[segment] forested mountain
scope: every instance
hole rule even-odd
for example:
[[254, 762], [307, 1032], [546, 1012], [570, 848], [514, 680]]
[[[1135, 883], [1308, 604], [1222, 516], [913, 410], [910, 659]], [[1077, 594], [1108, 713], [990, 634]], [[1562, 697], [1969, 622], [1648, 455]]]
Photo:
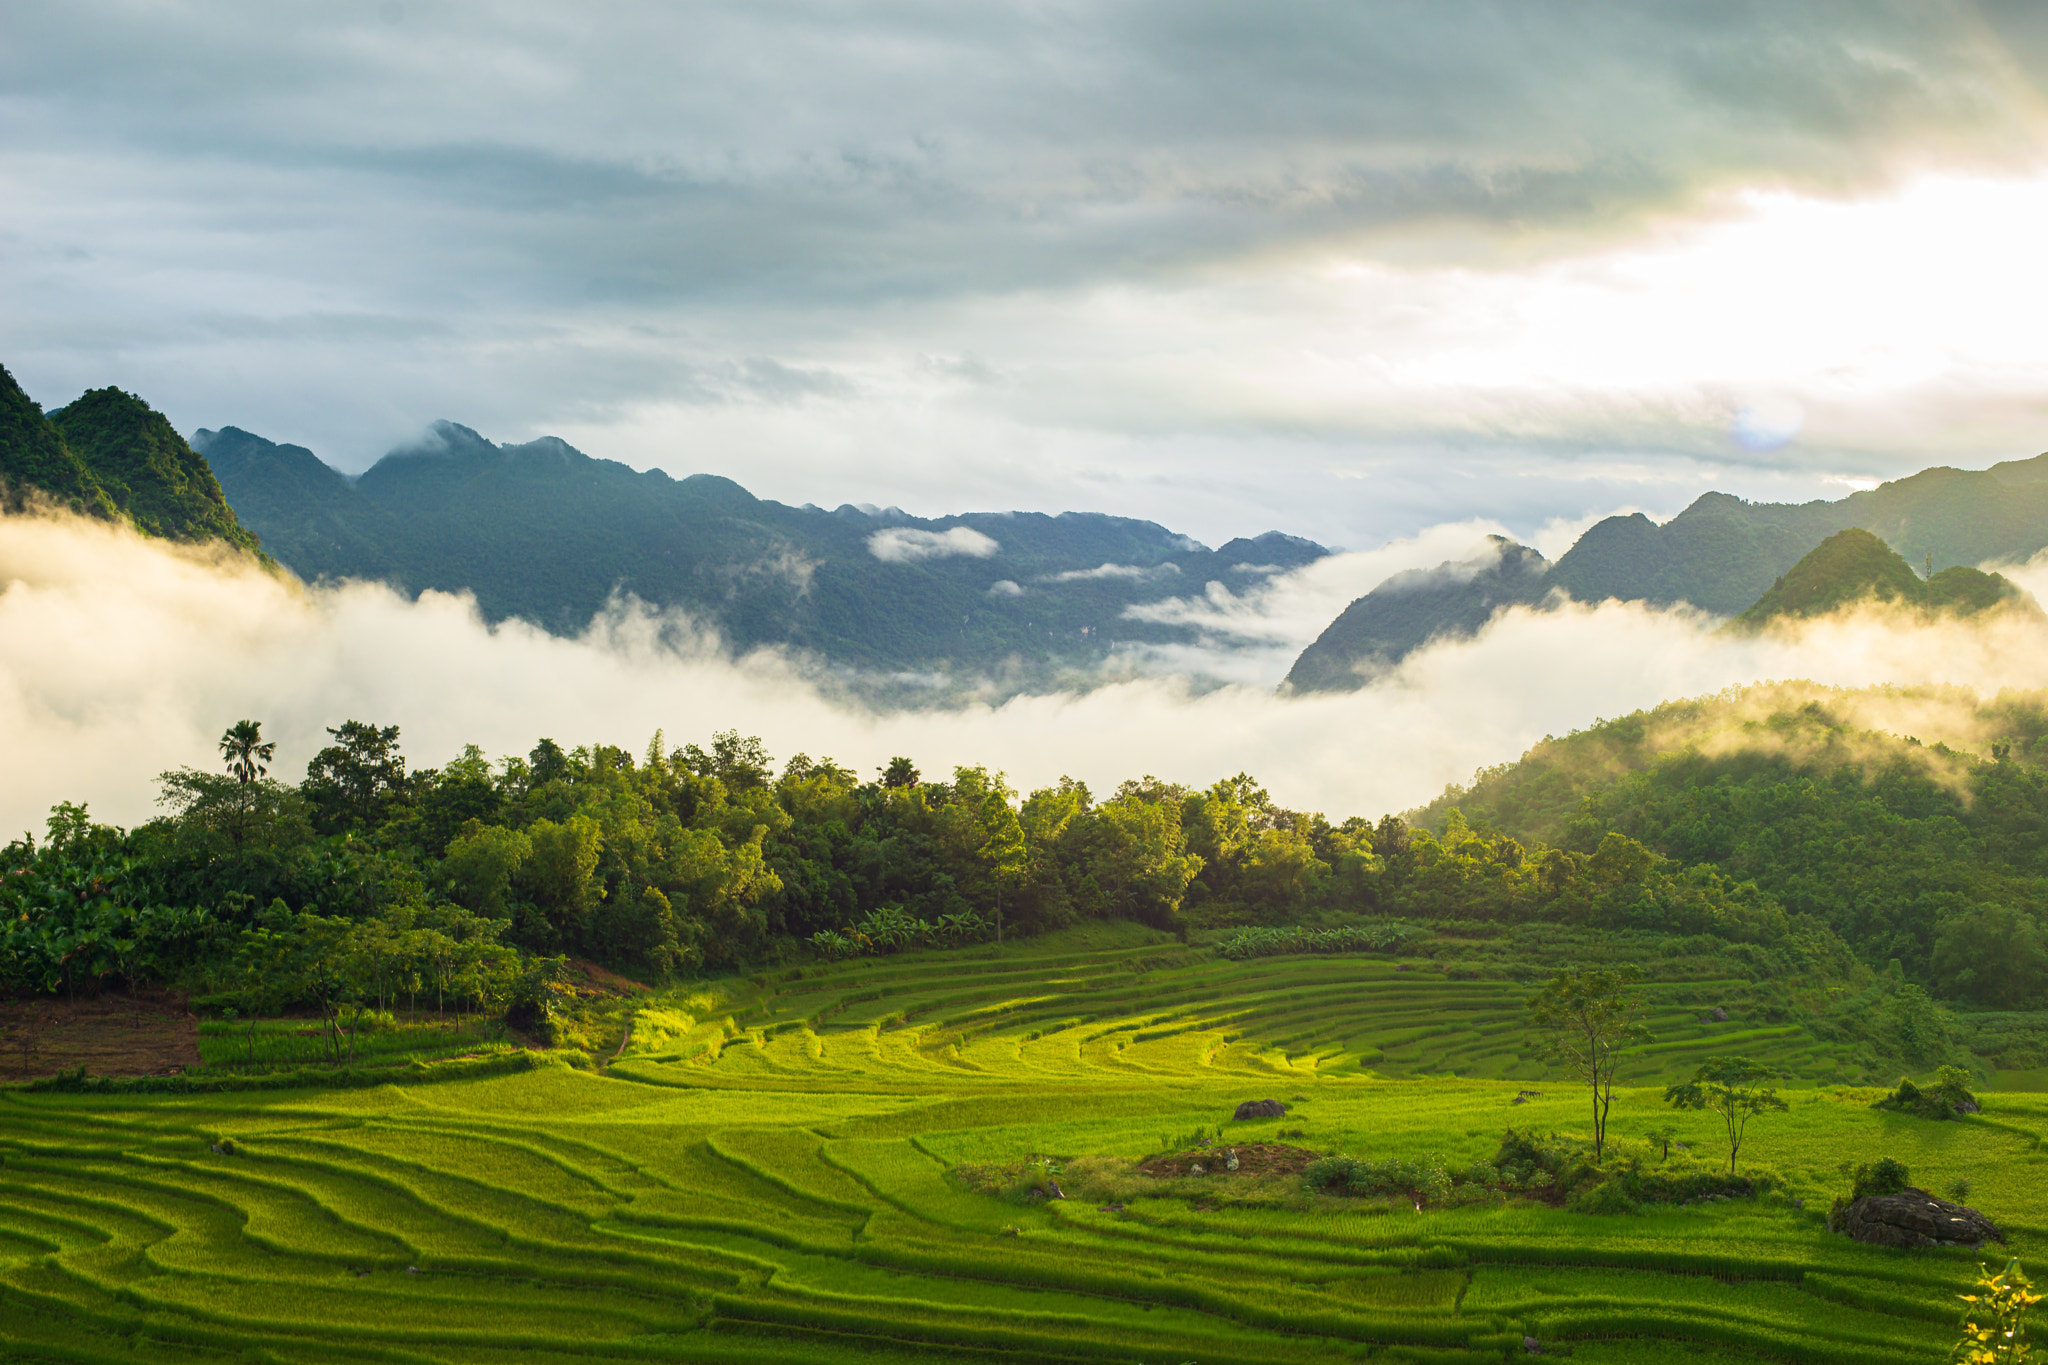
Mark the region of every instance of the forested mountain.
[[2024, 593], [2004, 576], [1961, 565], [1952, 565], [1923, 580], [1902, 557], [1871, 532], [1854, 527], [1829, 537], [1784, 575], [1751, 606], [1729, 623], [1731, 631], [1757, 633], [1776, 620], [1818, 617], [1863, 601], [1888, 604], [1919, 613], [1967, 616], [2007, 603], [2038, 611]]
[[[2023, 561], [2048, 546], [2048, 454], [1975, 472], [1937, 467], [1842, 499], [1797, 505], [1753, 503], [1710, 491], [1661, 527], [1641, 514], [1608, 518], [1589, 529], [1553, 566], [1528, 547], [1514, 546], [1504, 572], [1491, 572], [1492, 551], [1471, 564], [1440, 566], [1435, 588], [1418, 594], [1392, 581], [1355, 602], [1300, 657], [1285, 686], [1296, 691], [1347, 691], [1433, 637], [1467, 637], [1503, 606], [1544, 603], [1554, 591], [1579, 602], [1645, 601], [1662, 607], [1684, 602], [1721, 616], [1743, 612], [1825, 539], [1851, 527], [1870, 531], [1911, 563], [1931, 563], [1936, 572], [1994, 561]], [[1472, 595], [1456, 590], [1466, 582], [1487, 582], [1486, 614], [1474, 619]]]
[[795, 507], [757, 498], [729, 479], [701, 474], [679, 480], [586, 455], [556, 438], [500, 447], [463, 426], [441, 422], [426, 445], [391, 453], [357, 479], [347, 479], [301, 446], [278, 445], [233, 427], [196, 434], [237, 511], [281, 561], [305, 577], [383, 578], [406, 590], [472, 591], [487, 618], [523, 617], [560, 633], [580, 631], [617, 591], [661, 607], [683, 607], [717, 627], [732, 648], [790, 645], [844, 666], [884, 671], [945, 667], [1037, 671], [1098, 663], [1119, 644], [1175, 641], [1182, 631], [1123, 618], [1130, 605], [1197, 592], [1212, 578], [1239, 588], [1265, 574], [1306, 564], [1328, 553], [1316, 544], [1274, 532], [1212, 550], [1150, 522], [1092, 514], [982, 513], [928, 520], [874, 507]]
[[[1751, 883], [1789, 913], [1825, 922], [1875, 968], [1897, 959], [1904, 977], [1948, 997], [2004, 1008], [2034, 1008], [2048, 986], [2048, 693], [2004, 694], [1986, 703], [1958, 691], [1929, 689], [1833, 689], [1803, 683], [1764, 686], [1660, 706], [1536, 745], [1517, 762], [1479, 773], [1470, 787], [1452, 789], [1410, 818], [1431, 829], [1470, 825], [1519, 840], [1590, 852], [1618, 833], [1677, 863], [1711, 866], [1733, 882]], [[1890, 730], [1931, 724], [1968, 739], [1969, 750]]]
[[45, 416], [5, 369], [0, 367], [0, 494], [9, 510], [21, 510], [33, 491], [81, 514], [128, 521], [145, 534], [188, 542], [218, 539], [260, 555], [256, 538], [239, 524], [206, 460], [142, 399], [112, 387], [88, 392], [70, 405]]
[[1361, 685], [1364, 671], [1387, 666], [1441, 634], [1470, 636], [1484, 626], [1501, 607], [1529, 601], [1544, 582], [1551, 565], [1538, 551], [1493, 535], [1489, 552], [1475, 561], [1444, 563], [1431, 570], [1415, 570], [1394, 575], [1349, 606], [1298, 658], [1283, 686], [1301, 691], [1343, 691]]

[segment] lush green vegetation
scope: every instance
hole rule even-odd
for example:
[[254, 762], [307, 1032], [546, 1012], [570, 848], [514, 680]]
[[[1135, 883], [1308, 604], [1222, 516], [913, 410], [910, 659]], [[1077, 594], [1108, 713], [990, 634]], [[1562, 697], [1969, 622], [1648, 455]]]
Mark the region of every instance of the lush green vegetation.
[[1930, 614], [1966, 616], [2024, 598], [2019, 589], [2004, 577], [1964, 565], [1952, 565], [1924, 579], [1894, 550], [1870, 531], [1853, 527], [1830, 536], [1783, 575], [1748, 608], [1730, 622], [1731, 630], [1752, 634], [1779, 620], [1818, 617], [1868, 600]]
[[[2025, 1072], [2048, 1055], [2035, 1005], [2048, 958], [2038, 919], [2048, 899], [2035, 830], [2048, 815], [2048, 783], [2031, 760], [2048, 725], [2038, 699], [2006, 699], [1984, 712], [2009, 734], [1989, 761], [1850, 729], [1801, 693], [1786, 710], [1759, 709], [1757, 696], [1694, 703], [1552, 743], [1462, 797], [1483, 823], [1446, 808], [1438, 828], [1286, 811], [1245, 774], [1196, 789], [1148, 779], [1127, 782], [1102, 801], [1072, 780], [1019, 797], [999, 774], [964, 766], [937, 783], [900, 758], [872, 780], [800, 754], [776, 768], [758, 740], [722, 732], [706, 747], [557, 746], [492, 763], [472, 748], [441, 769], [410, 769], [394, 728], [347, 721], [296, 786], [271, 779], [259, 727], [247, 722], [222, 737], [228, 773], [164, 773], [163, 817], [131, 832], [96, 825], [82, 807], [60, 806], [42, 840], [22, 838], [0, 854], [0, 985], [65, 994], [164, 980], [245, 1017], [298, 1009], [326, 1019], [330, 1060], [343, 1063], [376, 1010], [480, 1012], [549, 1039], [564, 956], [654, 978], [1028, 937], [1071, 926], [1125, 920], [1172, 932], [1231, 928], [1224, 955], [1385, 952], [1433, 935], [1480, 942], [1498, 966], [1576, 940], [1611, 964], [1668, 956], [1721, 962], [1726, 976], [1773, 984], [1742, 1004], [1757, 1025], [1808, 1028], [1834, 1045], [1817, 1077], [1875, 1081], [1945, 1063]], [[1531, 812], [1563, 832], [1551, 847], [1500, 828]], [[1716, 751], [1648, 738], [1650, 732], [1718, 736]]]
[[[1511, 960], [1488, 955], [1497, 938], [1438, 936], [1408, 955], [1223, 957], [1208, 944], [1127, 922], [1063, 930], [1026, 941], [792, 966], [637, 999], [630, 1044], [608, 1072], [551, 1065], [485, 1078], [373, 1088], [77, 1093], [77, 1083], [0, 1092], [0, 1349], [14, 1358], [183, 1362], [256, 1356], [296, 1361], [1089, 1359], [1121, 1361], [1496, 1361], [1523, 1356], [1525, 1335], [1586, 1362], [1929, 1361], [1953, 1344], [1978, 1257], [1867, 1248], [1825, 1231], [1825, 1209], [1864, 1166], [1889, 1157], [1933, 1189], [1966, 1180], [2023, 1259], [2039, 1258], [2047, 1101], [1989, 1093], [1983, 1113], [1940, 1122], [1871, 1107], [1877, 1091], [1800, 1087], [1750, 1129], [1733, 1179], [1718, 1118], [1669, 1108], [1658, 1089], [1732, 1047], [1792, 1066], [1833, 1046], [1812, 1031], [1700, 1022], [1701, 1007], [1744, 989], [1727, 960], [1644, 953], [1651, 1042], [1632, 1044], [1610, 1119], [1608, 1172], [1587, 1184], [1583, 1087], [1549, 1080], [1523, 1017], [1529, 981], [1584, 945], [1523, 939]], [[1139, 1166], [1186, 1133], [1221, 1134], [1206, 1175], [1146, 1175]], [[1258, 1151], [1300, 1150], [1331, 1159], [1314, 1176], [1250, 1164]], [[1233, 1123], [1236, 1103], [1272, 1095], [1287, 1115]]]
[[4, 368], [0, 368], [0, 510], [21, 511], [36, 495], [79, 514], [126, 521], [145, 534], [184, 541], [221, 540], [263, 558], [255, 537], [236, 520], [208, 463], [157, 413], [139, 398], [113, 387], [92, 391], [46, 417]]
[[[2048, 979], [2048, 847], [2039, 836], [2048, 823], [2048, 717], [2042, 694], [2007, 694], [1987, 702], [1953, 691], [1843, 692], [1802, 685], [1750, 689], [1656, 708], [1536, 746], [1520, 763], [1482, 773], [1471, 788], [1451, 792], [1417, 818], [1462, 830], [1468, 818], [1505, 838], [1550, 839], [1589, 856], [1618, 834], [1692, 869], [1711, 868], [1799, 921], [1824, 923], [1868, 964], [1916, 989], [1979, 1008], [1963, 1021], [1978, 1050], [2022, 1069], [2048, 1064], [2040, 1006]], [[1969, 753], [1874, 727], [1896, 717], [1970, 731], [1983, 752]]]

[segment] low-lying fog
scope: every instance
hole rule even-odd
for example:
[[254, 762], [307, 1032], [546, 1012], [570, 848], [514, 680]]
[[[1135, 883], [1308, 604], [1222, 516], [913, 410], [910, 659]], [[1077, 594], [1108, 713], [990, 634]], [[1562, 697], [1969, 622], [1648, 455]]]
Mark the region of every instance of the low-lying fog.
[[[622, 605], [576, 639], [559, 639], [515, 622], [488, 629], [466, 599], [430, 593], [414, 603], [374, 584], [310, 589], [239, 563], [66, 517], [2, 517], [0, 537], [0, 831], [37, 830], [54, 801], [85, 800], [98, 818], [131, 825], [152, 815], [156, 773], [181, 765], [215, 767], [217, 736], [236, 719], [255, 717], [280, 745], [274, 776], [296, 779], [330, 727], [350, 718], [402, 726], [402, 746], [415, 767], [442, 763], [472, 741], [493, 755], [526, 752], [542, 734], [564, 743], [611, 742], [639, 752], [658, 727], [673, 746], [729, 727], [761, 735], [778, 761], [799, 750], [868, 772], [901, 753], [935, 776], [976, 761], [1001, 769], [1024, 791], [1071, 773], [1104, 795], [1124, 778], [1147, 773], [1193, 784], [1248, 770], [1284, 805], [1342, 816], [1406, 809], [1543, 738], [1664, 700], [1767, 679], [1808, 678], [1837, 685], [1955, 683], [1988, 693], [2048, 679], [2048, 626], [2012, 615], [1981, 625], [1887, 626], [1869, 615], [1816, 623], [1795, 635], [1738, 641], [1715, 637], [1711, 618], [1620, 604], [1505, 614], [1476, 640], [1428, 648], [1359, 693], [1281, 700], [1264, 681], [1199, 689], [1172, 675], [1117, 682], [1080, 694], [1037, 695], [943, 710], [876, 713], [840, 700], [797, 662], [766, 652], [735, 661], [680, 619]], [[1291, 623], [1266, 648], [1297, 648], [1328, 616]], [[2048, 567], [2040, 562], [2011, 574], [2044, 597]], [[1388, 572], [1411, 565], [1413, 553], [1388, 556]]]

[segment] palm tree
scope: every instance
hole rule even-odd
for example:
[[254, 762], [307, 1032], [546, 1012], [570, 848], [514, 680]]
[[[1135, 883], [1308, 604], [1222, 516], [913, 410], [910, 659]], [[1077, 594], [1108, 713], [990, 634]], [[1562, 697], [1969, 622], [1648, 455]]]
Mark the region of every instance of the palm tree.
[[245, 785], [267, 775], [267, 763], [274, 758], [276, 743], [262, 741], [260, 722], [245, 719], [238, 722], [225, 731], [219, 743], [220, 750], [230, 773]]

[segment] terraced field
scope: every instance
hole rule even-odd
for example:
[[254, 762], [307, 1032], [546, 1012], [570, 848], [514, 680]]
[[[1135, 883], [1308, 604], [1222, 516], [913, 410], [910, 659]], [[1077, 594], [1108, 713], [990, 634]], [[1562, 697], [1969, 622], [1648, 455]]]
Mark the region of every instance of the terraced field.
[[[1010, 947], [846, 964], [641, 1008], [628, 1049], [605, 1075], [555, 1066], [489, 1079], [350, 1090], [137, 1098], [0, 1091], [0, 1346], [10, 1359], [279, 1362], [1090, 1360], [1128, 1362], [1501, 1361], [1534, 1336], [1586, 1362], [1938, 1361], [1954, 1338], [1954, 1300], [1975, 1258], [1878, 1252], [1826, 1234], [1819, 1211], [1845, 1187], [1844, 1164], [1892, 1154], [1932, 1189], [1964, 1177], [2025, 1258], [2047, 1249], [2048, 1096], [1993, 1093], [1982, 1117], [1941, 1124], [1873, 1112], [1859, 1095], [1821, 1087], [1795, 1091], [1791, 1113], [1760, 1118], [1744, 1158], [1779, 1169], [1805, 1203], [1737, 1201], [1602, 1218], [1522, 1203], [1435, 1208], [1275, 1193], [1220, 1174], [1196, 1193], [1144, 1189], [1113, 1210], [1077, 1199], [1018, 1204], [967, 1188], [955, 1168], [1051, 1157], [1143, 1158], [1170, 1136], [1222, 1125], [1232, 1137], [1380, 1157], [1439, 1152], [1455, 1165], [1491, 1157], [1504, 1125], [1581, 1127], [1581, 1097], [1526, 1058], [1517, 982], [1448, 979], [1425, 963], [1336, 957], [1226, 962], [1140, 931], [1095, 931]], [[1702, 1022], [1699, 1013], [1742, 983], [1679, 979], [1657, 987], [1662, 1040], [1639, 1060], [1646, 1083], [1734, 1047], [1824, 1075], [1836, 1059], [1798, 1027]], [[1625, 1143], [1674, 1118], [1649, 1087], [1618, 1099], [1613, 1127]], [[1232, 1123], [1236, 1102], [1271, 1096], [1290, 1103], [1286, 1118]], [[1708, 1151], [1714, 1119], [1681, 1115], [1680, 1136]]]

